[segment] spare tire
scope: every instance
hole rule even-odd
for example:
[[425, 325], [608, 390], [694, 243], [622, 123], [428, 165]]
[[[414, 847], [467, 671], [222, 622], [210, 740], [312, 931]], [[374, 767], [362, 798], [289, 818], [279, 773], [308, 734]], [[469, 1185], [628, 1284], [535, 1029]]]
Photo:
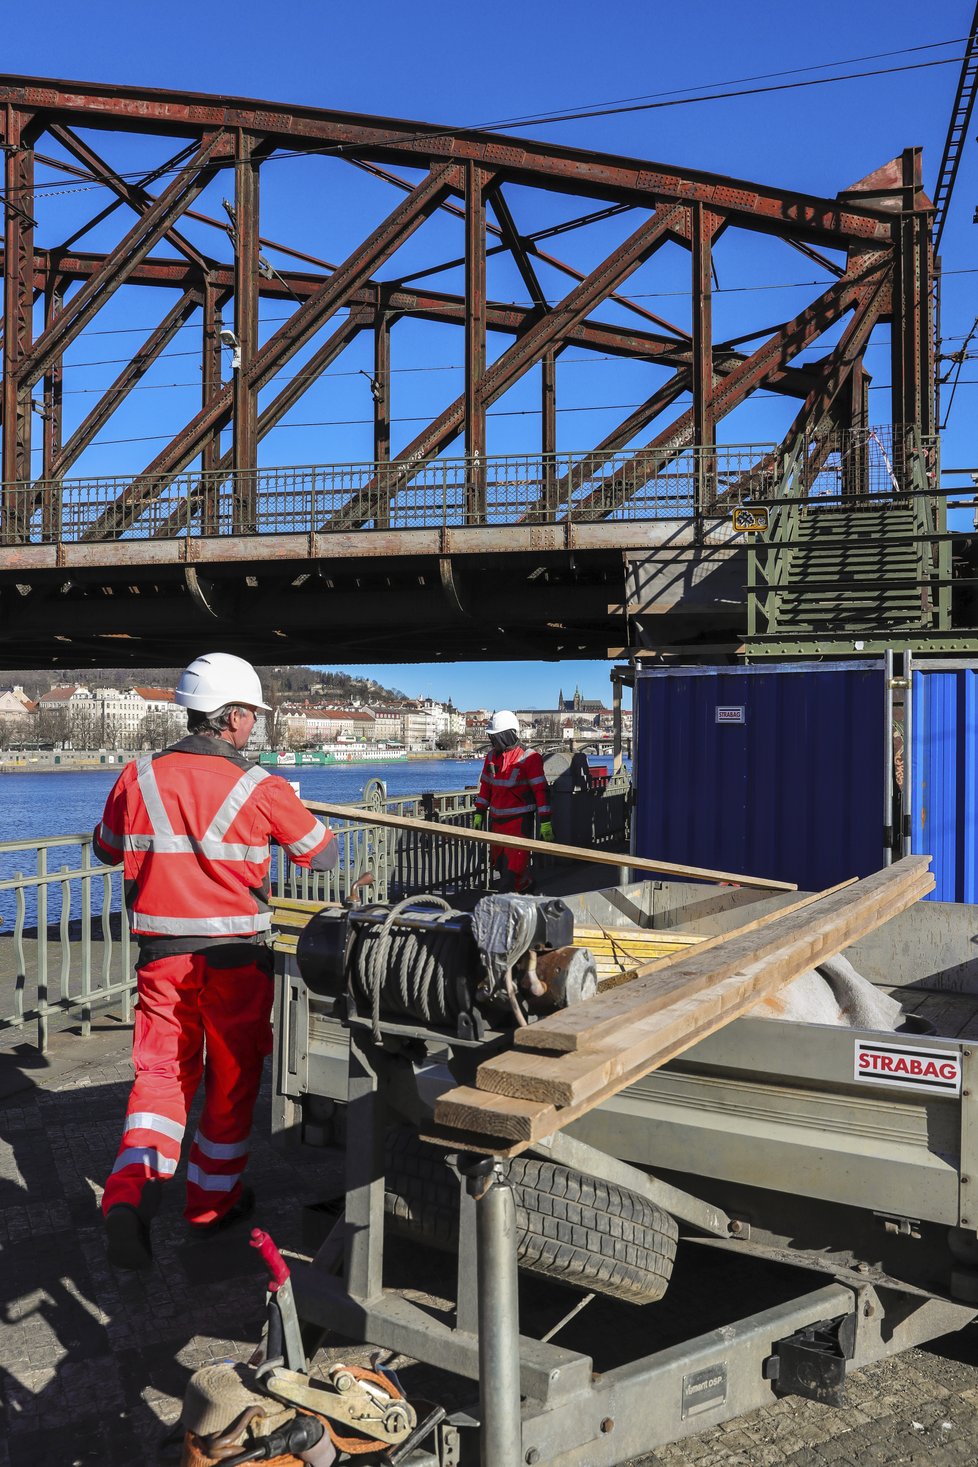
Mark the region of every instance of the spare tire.
[[[517, 1257], [520, 1268], [567, 1285], [639, 1304], [655, 1302], [665, 1294], [675, 1257], [678, 1230], [673, 1218], [635, 1192], [570, 1170], [556, 1163], [520, 1157], [505, 1162], [505, 1174], [514, 1191], [517, 1231]], [[406, 1126], [389, 1130], [386, 1140], [385, 1212], [392, 1230], [402, 1236], [452, 1250], [458, 1243], [459, 1181], [441, 1153]]]

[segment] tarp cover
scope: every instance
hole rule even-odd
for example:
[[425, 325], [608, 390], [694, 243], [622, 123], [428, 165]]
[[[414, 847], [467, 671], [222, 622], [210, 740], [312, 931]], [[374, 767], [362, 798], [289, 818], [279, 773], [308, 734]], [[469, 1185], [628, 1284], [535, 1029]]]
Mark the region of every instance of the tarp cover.
[[839, 955], [802, 975], [762, 1001], [752, 1011], [753, 1016], [871, 1030], [895, 1031], [904, 1017], [900, 1002], [879, 989], [859, 974], [846, 957]]

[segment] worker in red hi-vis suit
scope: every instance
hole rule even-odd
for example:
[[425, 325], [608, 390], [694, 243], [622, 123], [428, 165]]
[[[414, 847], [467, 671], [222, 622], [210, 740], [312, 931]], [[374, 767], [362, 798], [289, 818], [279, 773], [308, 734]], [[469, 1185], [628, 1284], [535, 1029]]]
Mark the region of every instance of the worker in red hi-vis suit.
[[[520, 741], [519, 724], [515, 714], [508, 710], [499, 710], [492, 715], [485, 731], [491, 746], [485, 760], [475, 803], [474, 827], [478, 829], [487, 820], [489, 831], [507, 835], [533, 837], [537, 816], [540, 821], [540, 837], [547, 842], [554, 839], [550, 815], [548, 788], [541, 757], [536, 751], [524, 748]], [[495, 872], [499, 873], [501, 890], [528, 891], [531, 885], [529, 873], [530, 852], [490, 845], [490, 858]]]
[[254, 1194], [241, 1183], [264, 1059], [271, 1049], [272, 963], [268, 944], [270, 840], [278, 841], [295, 864], [325, 871], [337, 863], [335, 836], [302, 804], [288, 782], [247, 761], [242, 754], [264, 702], [257, 672], [239, 657], [218, 653], [198, 657], [181, 675], [174, 700], [188, 710], [188, 736], [161, 752], [128, 763], [111, 792], [93, 842], [98, 858], [109, 865], [122, 862], [129, 924], [139, 943], [133, 1058], [135, 1074], [120, 1148], [102, 1198], [110, 1262], [122, 1268], [147, 1268], [152, 1259], [149, 1223], [158, 1205], [161, 1185], [177, 1170], [189, 1108], [202, 1077], [206, 1088], [203, 1110], [189, 1150], [185, 1217], [198, 1236], [220, 1231], [254, 1209]]

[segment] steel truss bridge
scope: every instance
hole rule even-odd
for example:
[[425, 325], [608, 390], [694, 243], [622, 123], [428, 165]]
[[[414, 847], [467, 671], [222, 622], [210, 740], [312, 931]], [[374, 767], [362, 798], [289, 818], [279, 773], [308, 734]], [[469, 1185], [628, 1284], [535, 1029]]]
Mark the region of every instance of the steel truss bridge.
[[[0, 664], [175, 664], [210, 642], [264, 661], [603, 656], [631, 645], [735, 647], [746, 626], [745, 553], [731, 538], [730, 505], [774, 496], [803, 444], [806, 483], [816, 481], [840, 443], [866, 441], [870, 428], [865, 350], [876, 327], [889, 325], [893, 464], [935, 434], [932, 205], [922, 188], [920, 150], [910, 149], [831, 199], [643, 160], [481, 132], [244, 99], [0, 75], [0, 129], [4, 150], [2, 493], [0, 500]], [[134, 473], [86, 478], [86, 455], [181, 332], [197, 338], [200, 406]], [[372, 371], [361, 373], [373, 426], [369, 463], [267, 468], [283, 451], [280, 424], [332, 366], [364, 339], [372, 344]], [[714, 339], [715, 264], [741, 231], [782, 242], [826, 278], [788, 321], [759, 320], [734, 339]], [[260, 199], [278, 187], [270, 170], [287, 158], [293, 196], [344, 171], [368, 174], [376, 209], [336, 260], [265, 233]], [[598, 442], [558, 451], [558, 358], [568, 348], [658, 368], [654, 390]], [[409, 321], [456, 327], [464, 366], [462, 388], [392, 454], [391, 377]], [[93, 343], [122, 291], [137, 320], [157, 322], [85, 412], [69, 413], [63, 377], [78, 343]], [[649, 310], [627, 284], [669, 244], [686, 252], [691, 303], [688, 328]], [[718, 444], [723, 419], [761, 389], [796, 404], [783, 443]], [[540, 441], [529, 455], [496, 454], [486, 414], [534, 376]], [[59, 232], [56, 199], [73, 188], [95, 201], [84, 221]], [[488, 282], [505, 259], [526, 303], [492, 299]], [[858, 452], [840, 470], [846, 493], [870, 493]], [[259, 332], [259, 303], [274, 300], [283, 314], [270, 333]], [[224, 380], [221, 333], [235, 345], [231, 380]], [[553, 252], [569, 234], [584, 269]], [[142, 146], [155, 161], [134, 175], [130, 161]], [[438, 277], [461, 284], [456, 293], [430, 288]], [[458, 236], [446, 253], [445, 219]]]

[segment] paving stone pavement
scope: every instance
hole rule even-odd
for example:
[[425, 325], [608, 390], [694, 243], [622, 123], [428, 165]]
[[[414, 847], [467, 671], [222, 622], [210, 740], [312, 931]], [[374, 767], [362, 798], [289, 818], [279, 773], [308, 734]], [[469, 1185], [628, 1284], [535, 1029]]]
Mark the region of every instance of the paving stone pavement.
[[[70, 1033], [55, 1035], [47, 1061], [16, 1043], [0, 1051], [0, 1396], [3, 1402], [0, 1467], [150, 1467], [177, 1459], [164, 1440], [178, 1421], [183, 1390], [191, 1371], [214, 1359], [246, 1360], [259, 1336], [264, 1301], [263, 1269], [247, 1242], [247, 1228], [203, 1243], [186, 1238], [180, 1182], [169, 1188], [154, 1228], [155, 1267], [148, 1275], [119, 1275], [106, 1264], [98, 1200], [115, 1151], [130, 1078], [127, 1030], [105, 1019], [85, 1041]], [[792, 1398], [635, 1460], [630, 1467], [944, 1467], [978, 1461], [978, 1327], [849, 1376], [846, 1407], [835, 1410]], [[284, 1147], [271, 1140], [268, 1077], [258, 1111], [250, 1175], [260, 1201], [256, 1219], [272, 1233], [284, 1253], [305, 1257], [301, 1208], [337, 1191], [339, 1175], [336, 1155]], [[717, 1279], [699, 1262], [704, 1311], [717, 1308]], [[426, 1288], [436, 1290], [449, 1265], [430, 1255]], [[593, 1331], [614, 1315], [598, 1310], [587, 1327]], [[328, 1355], [357, 1356], [336, 1346]], [[423, 1372], [413, 1378], [431, 1393]], [[529, 1310], [542, 1302], [527, 1295]]]

